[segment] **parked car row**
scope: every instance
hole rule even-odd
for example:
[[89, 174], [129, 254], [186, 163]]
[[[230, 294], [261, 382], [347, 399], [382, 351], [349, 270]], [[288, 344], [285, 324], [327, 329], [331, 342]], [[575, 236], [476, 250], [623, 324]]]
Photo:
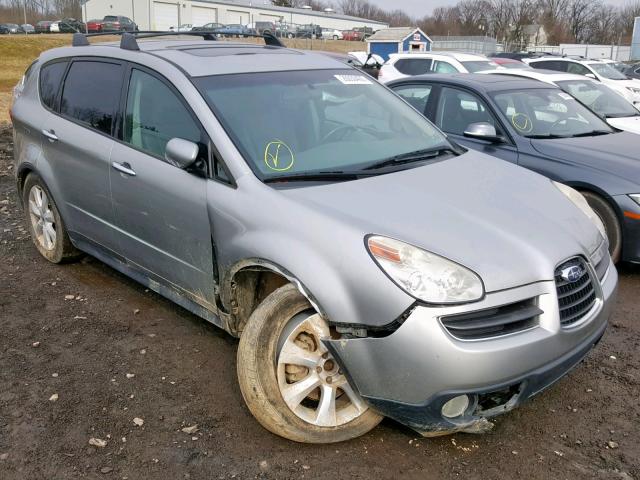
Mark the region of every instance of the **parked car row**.
[[15, 89], [12, 109], [16, 179], [27, 225], [37, 251], [53, 264], [72, 260], [86, 252], [239, 338], [236, 368], [241, 394], [254, 417], [269, 431], [297, 442], [330, 443], [361, 436], [388, 416], [426, 436], [490, 430], [492, 418], [527, 401], [572, 370], [601, 339], [615, 303], [617, 272], [612, 258], [640, 262], [640, 136], [619, 131], [566, 92], [580, 91], [585, 103], [603, 92], [580, 84], [520, 77], [482, 57], [440, 54], [417, 76], [403, 75], [384, 86], [336, 55], [281, 48], [274, 62], [274, 46], [189, 40], [179, 49], [174, 41], [140, 42], [137, 49], [128, 48], [105, 50], [95, 45], [61, 48], [42, 53]]
[[35, 33], [35, 29], [34, 29], [33, 25], [27, 24], [17, 25], [19, 24], [5, 23], [0, 23], [0, 34], [28, 34]]

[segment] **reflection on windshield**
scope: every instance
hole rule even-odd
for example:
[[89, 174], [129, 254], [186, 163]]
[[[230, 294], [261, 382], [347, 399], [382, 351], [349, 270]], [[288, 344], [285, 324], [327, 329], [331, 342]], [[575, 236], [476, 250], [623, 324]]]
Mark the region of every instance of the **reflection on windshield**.
[[336, 70], [290, 71], [204, 77], [195, 79], [195, 83], [256, 175], [262, 179], [278, 176], [323, 173], [355, 172], [388, 158], [416, 151], [450, 146], [445, 136], [411, 107], [366, 75], [353, 69]]
[[623, 74], [608, 64], [600, 63], [589, 63], [588, 65], [595, 71], [600, 75], [608, 79], [617, 80], [624, 80], [628, 78]]
[[523, 90], [499, 92], [492, 96], [504, 116], [514, 129], [522, 136], [534, 138], [547, 138], [581, 136], [591, 134], [609, 133], [613, 131], [607, 124], [568, 94], [556, 89], [529, 89]]
[[640, 115], [640, 112], [629, 102], [606, 86], [592, 81], [584, 80], [557, 81], [558, 86], [597, 113], [606, 117], [624, 117]]

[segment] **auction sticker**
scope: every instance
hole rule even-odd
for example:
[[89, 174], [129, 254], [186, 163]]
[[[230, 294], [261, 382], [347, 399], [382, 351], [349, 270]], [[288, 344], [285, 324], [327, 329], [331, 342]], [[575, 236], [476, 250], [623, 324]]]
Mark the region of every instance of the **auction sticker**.
[[334, 75], [334, 77], [342, 83], [348, 85], [366, 85], [373, 83], [368, 79], [361, 75]]

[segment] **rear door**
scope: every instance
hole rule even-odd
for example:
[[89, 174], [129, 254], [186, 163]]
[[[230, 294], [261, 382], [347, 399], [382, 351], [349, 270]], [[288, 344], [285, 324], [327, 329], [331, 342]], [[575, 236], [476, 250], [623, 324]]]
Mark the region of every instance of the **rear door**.
[[191, 299], [202, 305], [211, 307], [214, 303], [212, 239], [206, 199], [206, 176], [201, 173], [205, 170], [187, 171], [165, 162], [165, 146], [171, 138], [181, 138], [198, 143], [200, 147], [200, 163], [207, 169], [209, 142], [203, 129], [182, 97], [167, 80], [142, 67], [133, 67], [127, 75], [128, 89], [124, 103], [123, 127], [111, 156], [110, 181], [120, 248], [128, 262], [145, 271], [150, 278], [158, 277], [163, 283], [186, 292]]
[[[46, 91], [41, 83], [43, 103], [51, 102], [42, 130], [43, 140], [43, 153], [59, 191], [59, 201], [64, 203], [65, 218], [70, 234], [109, 249], [115, 249], [113, 227], [113, 213], [109, 188], [110, 155], [114, 144], [113, 135], [117, 110], [122, 88], [124, 66], [116, 61], [93, 58], [73, 60], [66, 70], [65, 80], [59, 92]], [[51, 74], [60, 74], [52, 69]]]

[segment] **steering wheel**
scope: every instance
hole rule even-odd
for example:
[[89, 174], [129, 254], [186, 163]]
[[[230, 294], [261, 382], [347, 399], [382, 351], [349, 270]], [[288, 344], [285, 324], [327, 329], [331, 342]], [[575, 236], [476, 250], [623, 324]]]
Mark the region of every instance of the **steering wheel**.
[[558, 120], [552, 124], [549, 130], [549, 133], [552, 133], [556, 127], [562, 124], [564, 124], [566, 129], [568, 126], [569, 121], [574, 122], [582, 123], [577, 119], [569, 117], [562, 119]]
[[335, 140], [340, 140], [344, 138], [349, 132], [359, 130], [374, 137], [377, 137], [378, 132], [372, 128], [359, 126], [349, 125], [340, 125], [333, 129], [325, 135], [320, 141], [321, 143], [325, 143], [334, 137], [336, 137]]

